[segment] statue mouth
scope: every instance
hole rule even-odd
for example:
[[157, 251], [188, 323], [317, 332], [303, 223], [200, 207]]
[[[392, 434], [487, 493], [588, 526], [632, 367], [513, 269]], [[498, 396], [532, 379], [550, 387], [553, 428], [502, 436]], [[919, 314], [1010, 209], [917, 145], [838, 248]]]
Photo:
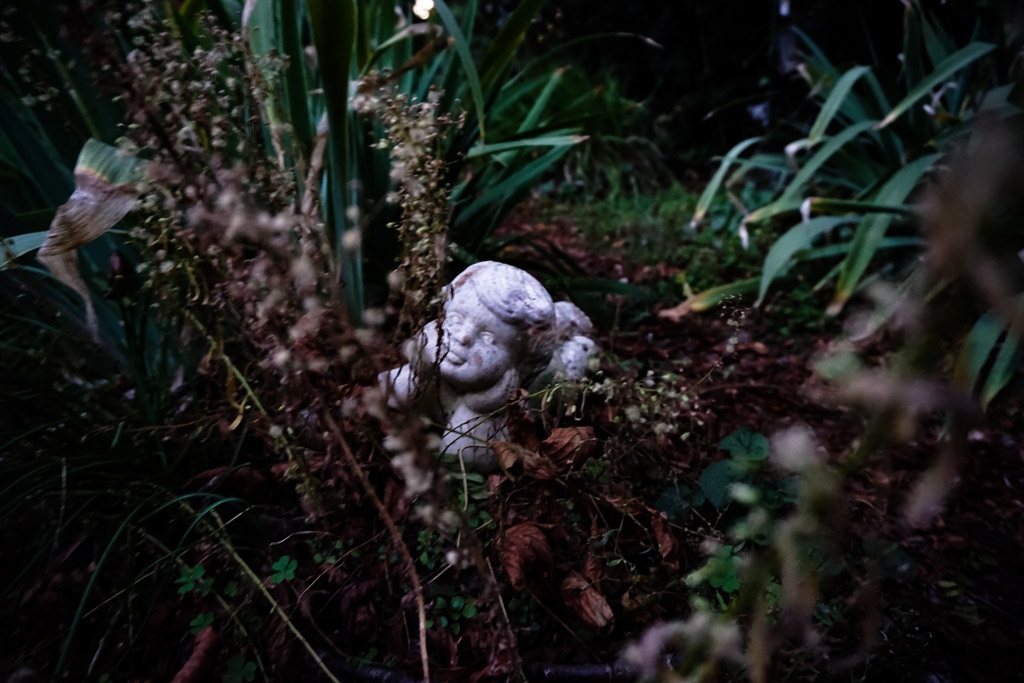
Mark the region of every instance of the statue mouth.
[[459, 366], [465, 363], [466, 359], [450, 350], [449, 350], [447, 354], [445, 355], [443, 360], [448, 363], [452, 365]]

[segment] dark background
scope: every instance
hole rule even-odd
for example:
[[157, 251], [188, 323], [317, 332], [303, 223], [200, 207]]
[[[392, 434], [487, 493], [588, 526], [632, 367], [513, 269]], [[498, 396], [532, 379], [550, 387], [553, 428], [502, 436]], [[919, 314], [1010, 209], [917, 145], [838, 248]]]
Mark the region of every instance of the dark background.
[[[596, 81], [613, 77], [629, 98], [644, 103], [643, 128], [676, 170], [690, 167], [706, 171], [713, 155], [723, 153], [742, 138], [762, 134], [774, 124], [798, 117], [800, 108], [806, 103], [809, 86], [795, 69], [803, 46], [795, 31], [806, 33], [839, 70], [858, 63], [879, 66], [899, 72], [905, 7], [900, 0], [867, 0], [843, 2], [832, 0], [792, 0], [788, 16], [780, 16], [781, 0], [631, 0], [627, 2], [561, 0], [547, 4], [542, 22], [531, 35], [529, 48], [539, 55], [557, 45], [584, 38], [556, 57], [583, 66]], [[922, 3], [962, 45], [967, 43], [978, 14], [1005, 17], [1014, 12], [1015, 3], [999, 0], [974, 2], [926, 0]], [[515, 0], [482, 4], [481, 10], [499, 23], [516, 5]], [[648, 38], [662, 47], [653, 47], [637, 37], [612, 36], [625, 33]]]

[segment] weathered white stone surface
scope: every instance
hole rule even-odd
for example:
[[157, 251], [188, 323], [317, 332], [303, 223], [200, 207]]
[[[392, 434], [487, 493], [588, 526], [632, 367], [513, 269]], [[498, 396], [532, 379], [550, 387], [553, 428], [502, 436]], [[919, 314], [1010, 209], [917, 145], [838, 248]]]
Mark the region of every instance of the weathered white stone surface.
[[429, 322], [418, 335], [402, 347], [407, 364], [381, 374], [379, 379], [393, 408], [419, 411], [447, 427], [442, 436], [442, 452], [459, 453], [469, 468], [485, 472], [497, 468], [489, 441], [508, 439], [504, 406], [520, 387], [529, 386], [533, 380], [582, 379], [590, 357], [598, 350], [588, 335], [593, 332], [589, 318], [571, 302], [554, 303], [542, 284], [522, 269], [489, 260], [469, 267], [449, 285], [443, 320]]

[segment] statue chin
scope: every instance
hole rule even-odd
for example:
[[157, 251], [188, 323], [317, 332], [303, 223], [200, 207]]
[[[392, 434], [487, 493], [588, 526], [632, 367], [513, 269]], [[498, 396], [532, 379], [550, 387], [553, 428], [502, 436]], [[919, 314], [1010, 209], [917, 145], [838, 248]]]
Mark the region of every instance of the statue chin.
[[[593, 328], [585, 313], [569, 302], [554, 302], [540, 282], [521, 269], [497, 262], [482, 262], [469, 267], [448, 286], [444, 319], [428, 323], [413, 340], [402, 347], [409, 363], [381, 374], [378, 381], [387, 394], [391, 408], [420, 412], [444, 425], [440, 452], [457, 454], [468, 469], [489, 474], [498, 468], [490, 443], [509, 439], [504, 407], [524, 383], [582, 379], [598, 346], [589, 338]], [[445, 351], [438, 363], [436, 359], [438, 347]], [[442, 336], [440, 346], [436, 343], [439, 330]]]

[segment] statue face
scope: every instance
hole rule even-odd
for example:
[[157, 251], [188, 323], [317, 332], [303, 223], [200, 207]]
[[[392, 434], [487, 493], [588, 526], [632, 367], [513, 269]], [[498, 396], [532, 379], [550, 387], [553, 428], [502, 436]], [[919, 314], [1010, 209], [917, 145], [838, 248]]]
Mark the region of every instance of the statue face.
[[514, 367], [517, 356], [516, 349], [521, 345], [519, 329], [501, 320], [485, 307], [469, 286], [456, 290], [447, 306], [443, 327], [445, 335], [445, 352], [440, 364], [440, 376], [456, 389], [464, 391], [479, 391], [496, 385], [508, 371]]

